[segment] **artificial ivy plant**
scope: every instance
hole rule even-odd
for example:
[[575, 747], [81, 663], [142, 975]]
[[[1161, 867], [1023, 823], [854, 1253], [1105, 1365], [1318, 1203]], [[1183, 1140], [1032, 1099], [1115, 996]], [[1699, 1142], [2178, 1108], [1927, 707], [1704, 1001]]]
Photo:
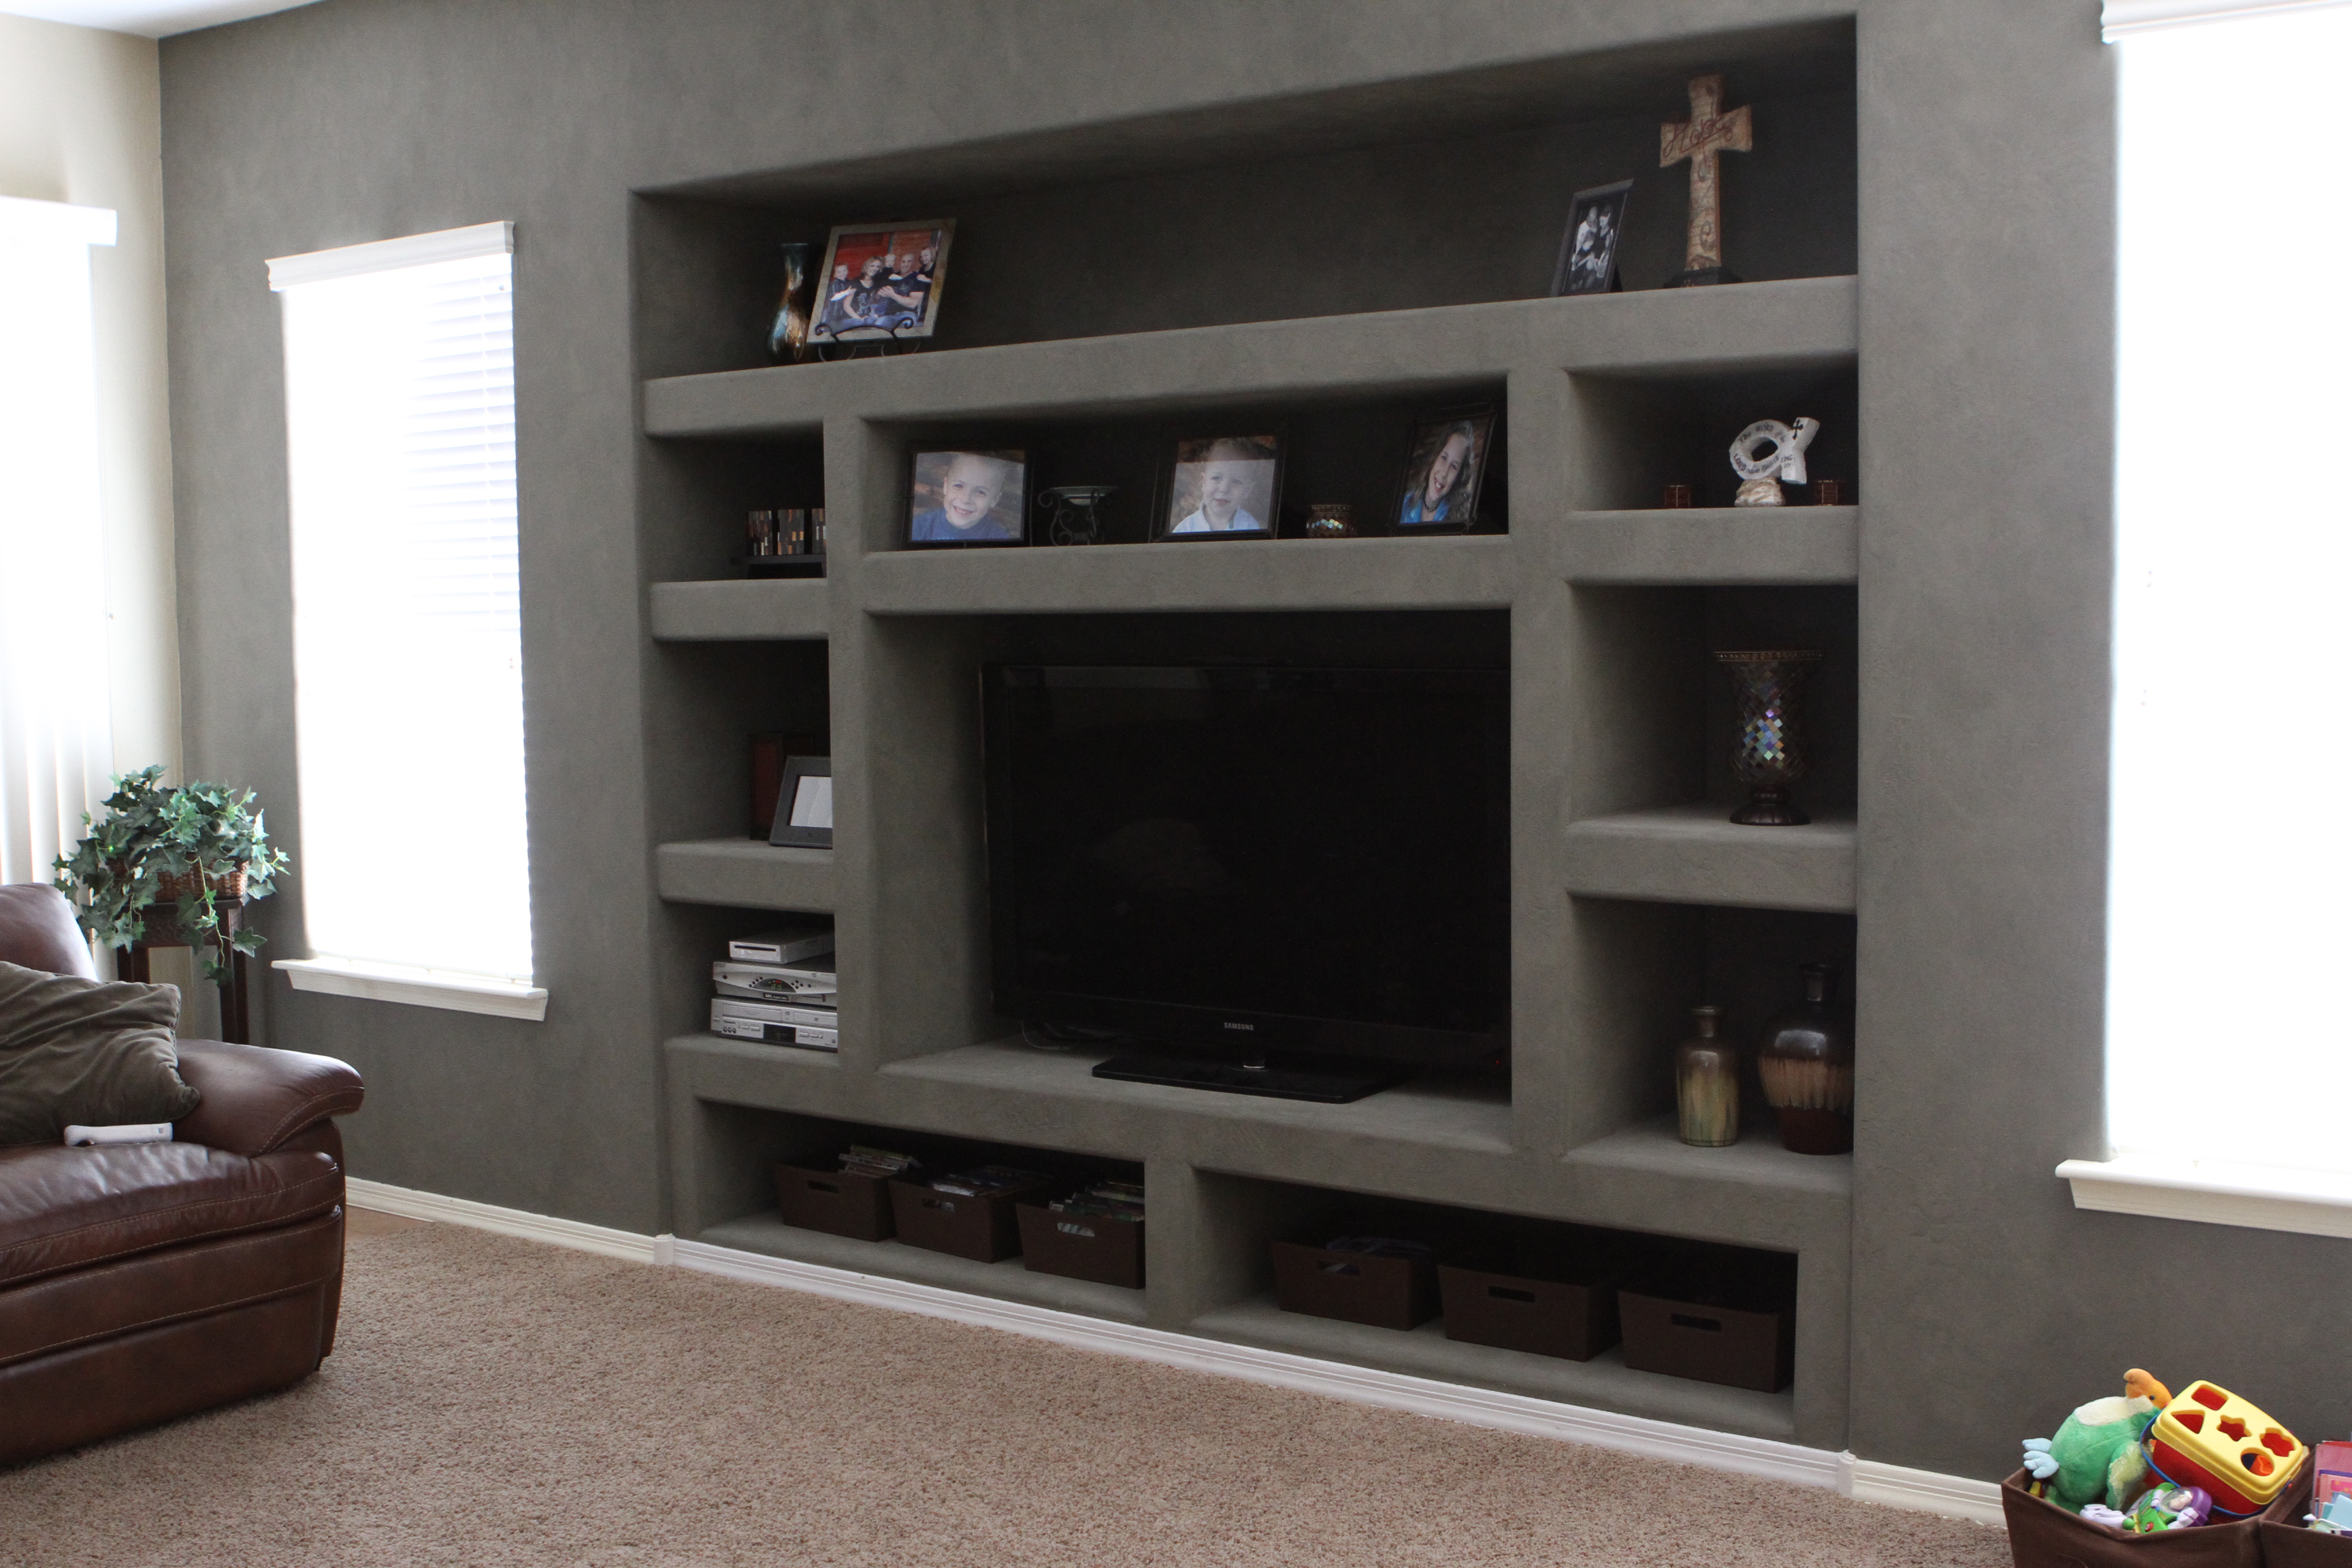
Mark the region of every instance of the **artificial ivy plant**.
[[289, 863], [286, 854], [268, 844], [261, 811], [249, 809], [254, 793], [201, 782], [173, 787], [161, 784], [162, 763], [115, 777], [101, 817], [83, 814], [86, 836], [71, 854], [57, 860], [57, 887], [74, 901], [79, 921], [103, 947], [121, 948], [145, 939], [147, 911], [160, 900], [167, 878], [194, 885], [175, 905], [179, 931], [198, 953], [206, 976], [220, 984], [229, 982], [229, 952], [256, 952], [264, 942], [259, 933], [241, 924], [226, 942], [221, 937], [220, 890], [239, 870], [246, 874], [245, 900], [266, 898]]

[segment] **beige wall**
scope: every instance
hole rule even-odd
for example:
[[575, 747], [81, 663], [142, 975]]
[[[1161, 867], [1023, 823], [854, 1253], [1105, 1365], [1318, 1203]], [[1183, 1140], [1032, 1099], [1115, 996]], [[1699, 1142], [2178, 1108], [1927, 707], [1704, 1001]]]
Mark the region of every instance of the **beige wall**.
[[118, 772], [162, 761], [178, 776], [181, 740], [166, 364], [158, 49], [149, 38], [0, 15], [0, 195], [110, 208], [120, 215], [118, 244], [92, 249], [109, 623], [107, 631], [115, 765]]

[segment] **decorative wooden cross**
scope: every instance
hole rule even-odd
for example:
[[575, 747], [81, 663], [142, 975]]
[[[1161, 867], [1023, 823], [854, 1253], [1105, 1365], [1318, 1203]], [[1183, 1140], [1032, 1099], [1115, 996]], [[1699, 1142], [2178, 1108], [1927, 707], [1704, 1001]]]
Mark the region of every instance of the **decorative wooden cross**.
[[1725, 78], [1718, 73], [1696, 77], [1689, 82], [1690, 120], [1662, 124], [1660, 168], [1690, 160], [1690, 205], [1685, 271], [1675, 283], [1708, 283], [1723, 281], [1717, 155], [1720, 152], [1753, 150], [1750, 111], [1747, 105], [1725, 113], [1721, 108]]

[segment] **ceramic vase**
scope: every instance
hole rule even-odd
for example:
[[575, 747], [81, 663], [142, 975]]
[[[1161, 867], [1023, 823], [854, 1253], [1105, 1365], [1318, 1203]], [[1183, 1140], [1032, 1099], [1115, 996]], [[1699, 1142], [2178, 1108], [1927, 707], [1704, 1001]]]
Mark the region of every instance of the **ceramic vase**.
[[1732, 776], [1749, 789], [1749, 801], [1730, 815], [1732, 823], [1752, 826], [1801, 826], [1811, 820], [1790, 797], [1790, 787], [1807, 774], [1799, 710], [1803, 684], [1822, 656], [1818, 650], [1733, 650], [1715, 655], [1731, 675], [1738, 699], [1739, 732], [1732, 759]]
[[1758, 1069], [1767, 1103], [1774, 1109], [1784, 1147], [1796, 1153], [1824, 1155], [1845, 1153], [1853, 1148], [1854, 1054], [1851, 1021], [1835, 995], [1835, 968], [1828, 964], [1809, 964], [1801, 967], [1802, 997], [1768, 1023], [1758, 1048]]
[[1675, 1065], [1680, 1141], [1697, 1147], [1724, 1147], [1737, 1142], [1739, 1133], [1739, 1073], [1738, 1053], [1731, 1044], [1719, 1036], [1721, 1010], [1711, 1005], [1694, 1008], [1694, 1035], [1677, 1047]]

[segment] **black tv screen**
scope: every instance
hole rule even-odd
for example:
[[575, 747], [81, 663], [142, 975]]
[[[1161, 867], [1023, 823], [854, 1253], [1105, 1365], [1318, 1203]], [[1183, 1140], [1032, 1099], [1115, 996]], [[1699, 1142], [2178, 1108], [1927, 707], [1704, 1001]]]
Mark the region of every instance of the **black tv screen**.
[[987, 849], [992, 904], [995, 1007], [1010, 1018], [1119, 1032], [1195, 1047], [1322, 1053], [1454, 1068], [1499, 1068], [1507, 1058], [1508, 993], [1507, 679], [1504, 671], [1229, 667], [1005, 667], [986, 668]]

